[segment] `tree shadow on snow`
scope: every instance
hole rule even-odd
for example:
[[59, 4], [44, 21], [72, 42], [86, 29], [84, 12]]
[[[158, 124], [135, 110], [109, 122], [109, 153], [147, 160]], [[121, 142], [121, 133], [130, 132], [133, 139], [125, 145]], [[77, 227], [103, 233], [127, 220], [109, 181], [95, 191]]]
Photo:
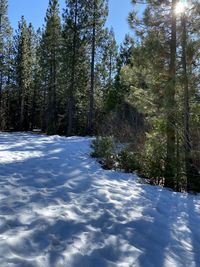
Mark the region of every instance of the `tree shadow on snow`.
[[88, 157], [90, 139], [86, 140], [82, 138], [75, 137], [67, 139], [26, 134], [0, 134], [0, 152], [12, 157], [0, 165], [0, 257], [1, 267], [13, 266], [18, 267], [105, 267], [115, 267], [120, 266], [133, 267], [200, 266], [198, 251], [200, 251], [198, 226], [200, 222], [199, 207], [200, 203], [196, 203], [196, 198], [157, 187], [138, 184], [132, 176], [111, 171], [102, 170], [95, 160]]

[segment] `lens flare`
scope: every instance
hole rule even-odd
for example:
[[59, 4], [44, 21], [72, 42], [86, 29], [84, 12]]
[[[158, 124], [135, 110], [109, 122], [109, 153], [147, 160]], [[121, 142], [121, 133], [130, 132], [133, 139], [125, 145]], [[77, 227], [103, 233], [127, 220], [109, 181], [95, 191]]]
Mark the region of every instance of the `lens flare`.
[[175, 11], [176, 14], [180, 14], [184, 12], [185, 12], [187, 6], [187, 2], [182, 0], [183, 1], [180, 1], [176, 4]]

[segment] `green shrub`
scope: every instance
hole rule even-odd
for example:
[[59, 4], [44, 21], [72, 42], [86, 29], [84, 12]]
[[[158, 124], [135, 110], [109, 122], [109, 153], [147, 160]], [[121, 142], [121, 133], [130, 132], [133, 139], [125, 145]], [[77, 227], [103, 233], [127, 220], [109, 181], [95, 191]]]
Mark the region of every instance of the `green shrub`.
[[118, 158], [119, 168], [125, 170], [123, 171], [128, 172], [139, 171], [140, 169], [140, 165], [139, 161], [137, 157], [137, 154], [133, 152], [128, 150], [129, 149], [124, 149], [118, 154]]
[[99, 158], [100, 163], [102, 164], [104, 168], [109, 169], [110, 169], [114, 168], [116, 161], [116, 157], [114, 153], [114, 149], [115, 145], [113, 137], [98, 137], [94, 140], [93, 141], [91, 145], [92, 149], [91, 157]]
[[91, 148], [92, 146], [92, 151], [91, 155], [92, 157], [101, 158], [107, 157], [109, 155], [113, 153], [114, 147], [114, 141], [112, 137], [97, 137], [96, 139], [92, 141]]
[[158, 181], [158, 184], [160, 179], [163, 179], [164, 175], [164, 171], [165, 165], [164, 165], [166, 156], [166, 152], [165, 149], [166, 145], [165, 141], [163, 137], [158, 135], [148, 135], [148, 136], [143, 154], [143, 169], [146, 176], [152, 179], [154, 179], [155, 182]]

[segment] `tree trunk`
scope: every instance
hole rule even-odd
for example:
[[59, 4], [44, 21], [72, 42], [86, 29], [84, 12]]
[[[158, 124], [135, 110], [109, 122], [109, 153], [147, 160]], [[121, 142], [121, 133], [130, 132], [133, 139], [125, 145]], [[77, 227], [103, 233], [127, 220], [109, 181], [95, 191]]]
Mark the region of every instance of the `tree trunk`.
[[[3, 74], [1, 69], [0, 72], [0, 129], [2, 126], [2, 96], [3, 80]], [[0, 12], [0, 35], [2, 32], [2, 15]], [[0, 50], [0, 56], [3, 57], [3, 51], [1, 52]], [[1, 61], [1, 57], [0, 59]]]
[[56, 82], [55, 65], [55, 52], [53, 51], [51, 51], [51, 55], [50, 78], [50, 82], [48, 85], [48, 109], [47, 122], [48, 120], [47, 130], [48, 134], [55, 134], [55, 118], [56, 100], [55, 101], [56, 94]]
[[57, 72], [56, 55], [55, 49], [54, 47], [53, 60], [53, 93], [52, 106], [53, 114], [52, 125], [54, 135], [56, 132], [57, 134], [57, 117], [58, 113], [57, 108]]
[[41, 127], [43, 132], [45, 132], [47, 129], [47, 123], [46, 108], [46, 101], [47, 103], [46, 98], [47, 92], [46, 90], [47, 82], [45, 78], [45, 82], [43, 94], [42, 109], [42, 114]]
[[176, 18], [175, 9], [177, 1], [178, 0], [172, 0], [171, 17], [171, 30], [170, 51], [170, 55], [169, 78], [169, 83], [166, 92], [166, 105], [167, 123], [166, 127], [167, 137], [167, 152], [165, 170], [165, 186], [167, 187], [174, 188], [176, 172], [175, 164], [175, 113], [176, 115], [175, 108], [175, 97], [176, 75]]
[[89, 102], [88, 119], [87, 130], [88, 134], [92, 134], [93, 132], [93, 126], [94, 108], [94, 89], [95, 63], [96, 42], [96, 0], [94, 0], [93, 13], [93, 18], [92, 37], [92, 44], [91, 63], [91, 81], [89, 93]]
[[31, 110], [30, 125], [30, 130], [33, 130], [36, 124], [35, 121], [36, 123], [36, 89], [37, 91], [36, 86], [36, 84], [34, 84], [33, 97], [32, 96]]
[[5, 118], [6, 116], [5, 122], [6, 120], [5, 125], [6, 130], [9, 130], [10, 128], [10, 105], [11, 99], [10, 88], [10, 84], [11, 86], [10, 81], [11, 77], [10, 68], [8, 68], [7, 83], [7, 91], [6, 106], [6, 111]]
[[2, 128], [2, 95], [3, 81], [3, 74], [1, 70], [0, 73], [0, 128]]
[[21, 94], [20, 99], [21, 97], [20, 110], [20, 131], [24, 130], [24, 125], [25, 113], [24, 115], [25, 107], [25, 92], [24, 85], [21, 84], [20, 88], [21, 90]]
[[[182, 34], [182, 58], [183, 76], [184, 96], [184, 143], [185, 163], [185, 167], [187, 179], [189, 177], [190, 173], [190, 152], [191, 148], [190, 143], [189, 122], [189, 84], [188, 80], [187, 61], [187, 51], [186, 53], [187, 45], [187, 37], [186, 20], [186, 16], [184, 12], [181, 18]], [[188, 188], [190, 187], [189, 182], [189, 178], [187, 182], [187, 186]]]
[[67, 134], [68, 136], [72, 135], [73, 128], [73, 124], [74, 106], [74, 99], [75, 75], [76, 56], [76, 52], [77, 32], [77, 25], [78, 1], [76, 0], [75, 7], [74, 27], [73, 42], [73, 50], [72, 59], [71, 78], [71, 85], [69, 89], [69, 93], [68, 112], [68, 121]]

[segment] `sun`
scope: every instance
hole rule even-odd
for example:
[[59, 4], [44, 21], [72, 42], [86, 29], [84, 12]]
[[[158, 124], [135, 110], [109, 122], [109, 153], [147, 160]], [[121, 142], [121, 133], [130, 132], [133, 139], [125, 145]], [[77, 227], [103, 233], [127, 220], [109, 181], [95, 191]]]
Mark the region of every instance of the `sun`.
[[180, 1], [176, 4], [175, 11], [176, 14], [180, 14], [184, 12], [187, 6], [187, 2], [182, 0], [183, 1]]

